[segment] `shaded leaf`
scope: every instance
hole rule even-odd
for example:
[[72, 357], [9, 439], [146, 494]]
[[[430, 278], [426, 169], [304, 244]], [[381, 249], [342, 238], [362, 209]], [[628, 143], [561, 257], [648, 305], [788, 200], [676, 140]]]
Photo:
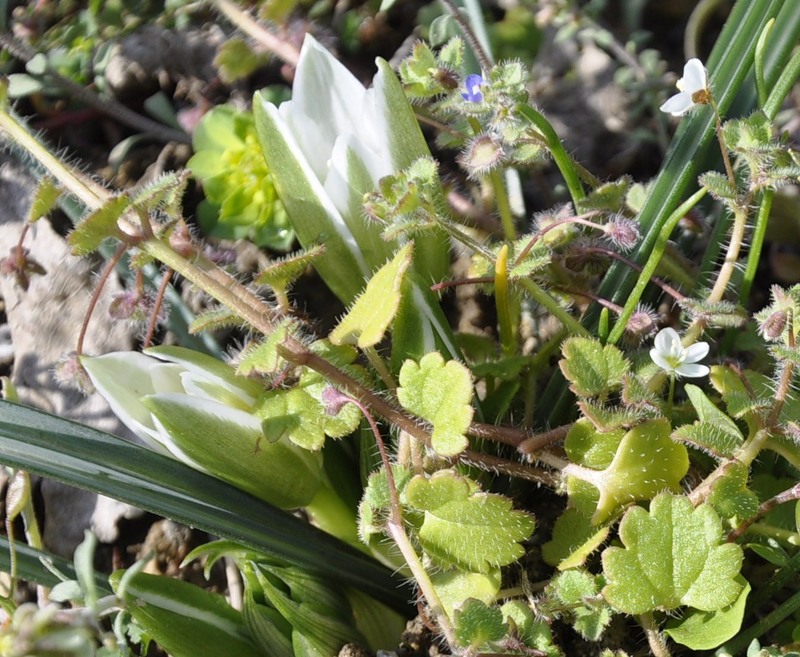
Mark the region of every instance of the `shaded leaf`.
[[630, 369], [630, 365], [619, 349], [612, 345], [603, 345], [598, 341], [590, 338], [574, 337], [566, 341], [562, 347], [564, 357], [559, 364], [561, 370], [571, 384], [570, 388], [580, 397], [604, 397], [621, 386], [624, 377]]

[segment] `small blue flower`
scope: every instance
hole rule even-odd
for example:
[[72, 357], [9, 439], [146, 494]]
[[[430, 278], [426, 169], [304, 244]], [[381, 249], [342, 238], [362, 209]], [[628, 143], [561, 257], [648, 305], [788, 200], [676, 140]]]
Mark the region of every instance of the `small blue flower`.
[[481, 91], [481, 88], [484, 82], [482, 76], [478, 74], [469, 74], [465, 80], [465, 84], [466, 92], [461, 94], [464, 99], [469, 102], [478, 103], [483, 102], [483, 95]]

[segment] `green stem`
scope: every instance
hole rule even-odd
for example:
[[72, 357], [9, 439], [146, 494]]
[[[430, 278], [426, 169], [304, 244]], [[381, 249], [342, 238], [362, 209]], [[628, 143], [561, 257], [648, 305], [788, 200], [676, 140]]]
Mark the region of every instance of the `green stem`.
[[566, 151], [560, 139], [552, 126], [542, 114], [528, 105], [520, 105], [519, 112], [535, 126], [542, 135], [549, 150], [566, 184], [577, 211], [579, 202], [585, 198], [585, 192], [574, 162]]
[[518, 282], [530, 295], [534, 300], [548, 310], [552, 315], [558, 319], [571, 335], [585, 336], [588, 337], [592, 334], [584, 327], [565, 309], [551, 296], [531, 279], [521, 279]]
[[508, 266], [508, 259], [509, 247], [505, 243], [499, 251], [495, 267], [495, 300], [502, 348], [504, 355], [513, 355], [516, 350], [516, 340], [511, 305], [511, 296], [509, 287]]
[[508, 194], [503, 176], [503, 172], [498, 170], [492, 170], [489, 175], [489, 181], [492, 186], [496, 205], [501, 221], [503, 228], [504, 236], [507, 241], [512, 241], [516, 239], [516, 229], [513, 215], [508, 198]]
[[670, 657], [670, 653], [663, 636], [659, 631], [652, 612], [639, 615], [638, 620], [644, 630], [652, 653], [654, 657]]
[[750, 294], [760, 260], [761, 253], [765, 238], [768, 221], [774, 197], [774, 190], [770, 189], [765, 189], [757, 213], [745, 270], [742, 282], [740, 296], [742, 304], [745, 304]]
[[334, 536], [365, 553], [370, 554], [369, 550], [360, 540], [358, 534], [358, 522], [354, 512], [331, 487], [328, 481], [324, 481], [312, 500], [305, 508], [306, 512], [313, 523], [322, 530]]
[[646, 287], [654, 273], [665, 251], [670, 235], [682, 217], [694, 207], [707, 194], [707, 189], [701, 188], [685, 201], [667, 218], [660, 231], [649, 257], [640, 274], [633, 289], [626, 302], [622, 312], [615, 323], [608, 340], [608, 344], [614, 344], [621, 338], [630, 319]]

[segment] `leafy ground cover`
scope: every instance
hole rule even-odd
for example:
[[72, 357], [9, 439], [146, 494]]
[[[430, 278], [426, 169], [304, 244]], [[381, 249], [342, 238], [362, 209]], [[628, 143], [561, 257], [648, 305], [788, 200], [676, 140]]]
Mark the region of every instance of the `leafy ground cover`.
[[[29, 3], [4, 15], [0, 134], [29, 191], [0, 226], [2, 293], [11, 333], [0, 411], [0, 460], [6, 468], [2, 654], [341, 655], [364, 654], [547, 655], [792, 654], [797, 644], [800, 432], [795, 380], [800, 293], [795, 263], [797, 162], [795, 84], [800, 71], [800, 7], [780, 0], [675, 4], [574, 2], [266, 2], [253, 6], [208, 2]], [[82, 522], [62, 520], [54, 481], [119, 500], [103, 537], [94, 494]], [[48, 405], [51, 377], [107, 404], [120, 426], [100, 406]], [[99, 274], [64, 294], [58, 266], [85, 267], [90, 258]], [[62, 357], [49, 363], [35, 340], [38, 324]]]

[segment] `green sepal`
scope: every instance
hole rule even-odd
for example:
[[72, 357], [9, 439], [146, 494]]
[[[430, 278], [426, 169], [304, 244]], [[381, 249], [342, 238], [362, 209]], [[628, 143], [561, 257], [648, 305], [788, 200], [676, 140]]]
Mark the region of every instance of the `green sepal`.
[[737, 579], [743, 559], [742, 547], [725, 541], [721, 520], [710, 505], [702, 504], [695, 508], [687, 497], [663, 493], [652, 499], [649, 512], [640, 507], [631, 507], [620, 522], [619, 535], [624, 547], [609, 547], [602, 554], [603, 572], [608, 583], [603, 590], [603, 595], [612, 607], [626, 614], [642, 614], [657, 610], [669, 610], [684, 606], [706, 611], [716, 611], [734, 603], [743, 586]]
[[226, 307], [220, 307], [204, 312], [196, 316], [191, 322], [188, 327], [188, 332], [193, 335], [205, 331], [210, 331], [231, 328], [239, 328], [248, 325], [236, 312], [230, 310]]
[[686, 646], [692, 650], [710, 650], [716, 648], [735, 636], [741, 628], [744, 615], [747, 598], [751, 590], [751, 585], [739, 574], [735, 579], [742, 587], [738, 596], [734, 602], [725, 608], [714, 611], [702, 611], [694, 610], [690, 611], [680, 620], [670, 619], [664, 629], [665, 633], [676, 642]]
[[488, 644], [501, 640], [507, 632], [507, 627], [501, 610], [497, 607], [488, 605], [482, 601], [470, 597], [455, 611], [454, 620], [456, 640], [460, 647], [475, 650], [479, 650]]
[[147, 212], [161, 211], [168, 216], [173, 218], [181, 216], [183, 197], [190, 178], [186, 172], [178, 173], [170, 172], [158, 176], [155, 180], [135, 189], [131, 194], [132, 205], [138, 209]]
[[737, 191], [728, 178], [724, 174], [714, 171], [709, 171], [700, 175], [698, 181], [700, 185], [707, 188], [712, 197], [719, 201], [731, 203], [737, 198]]
[[259, 420], [237, 409], [227, 409], [228, 416], [222, 417], [220, 408], [209, 411], [203, 399], [174, 393], [145, 396], [141, 402], [153, 415], [185, 456], [211, 474], [280, 508], [292, 509], [304, 506], [310, 502], [319, 487], [322, 462], [321, 455], [297, 447], [284, 440], [268, 440], [262, 432]]
[[520, 541], [526, 540], [534, 530], [535, 522], [530, 514], [512, 508], [511, 500], [500, 495], [481, 492], [474, 482], [449, 470], [441, 470], [428, 477], [417, 474], [404, 489], [402, 501], [404, 506], [422, 514], [422, 522], [417, 532], [420, 544], [427, 556], [442, 567], [458, 565], [473, 572], [486, 572], [491, 568], [509, 564], [521, 557], [524, 551]]
[[626, 176], [614, 181], [604, 183], [594, 189], [584, 198], [579, 201], [577, 209], [579, 213], [586, 213], [592, 211], [599, 211], [611, 213], [616, 213], [624, 210], [626, 198], [633, 182], [631, 178]]
[[307, 249], [278, 258], [273, 259], [258, 275], [254, 281], [258, 285], [265, 285], [280, 291], [285, 291], [301, 276], [306, 272], [325, 251], [324, 245], [312, 245]]
[[98, 209], [92, 212], [79, 222], [68, 238], [72, 251], [76, 255], [87, 255], [95, 251], [106, 238], [122, 239], [124, 235], [117, 223], [127, 209], [131, 206], [132, 201], [127, 194], [121, 194], [113, 197]]
[[109, 580], [116, 593], [121, 596], [135, 622], [167, 652], [175, 657], [196, 657], [199, 653], [213, 655], [235, 655], [239, 657], [263, 657], [263, 653], [257, 648], [248, 635], [241, 613], [231, 608], [221, 595], [208, 592], [184, 581], [139, 572], [130, 577], [126, 577], [124, 588], [120, 591], [120, 583], [124, 575], [123, 571], [115, 571]]
[[348, 312], [330, 334], [329, 339], [333, 345], [357, 344], [360, 349], [371, 348], [380, 342], [395, 317], [401, 301], [401, 288], [405, 273], [412, 263], [413, 243], [409, 242], [397, 252], [394, 258], [381, 267], [370, 279], [364, 291], [356, 300]]
[[577, 395], [583, 397], [597, 397], [604, 398], [622, 385], [623, 379], [630, 369], [630, 364], [619, 349], [610, 344], [602, 345], [599, 341], [588, 338], [576, 337], [566, 340], [562, 347], [564, 357], [559, 364], [561, 371], [570, 383], [570, 389]]
[[528, 603], [518, 599], [508, 601], [502, 605], [501, 610], [506, 621], [516, 635], [524, 642], [526, 646], [542, 653], [547, 657], [563, 657], [562, 651], [554, 644], [551, 629], [546, 621], [537, 619]]
[[291, 388], [271, 390], [264, 393], [255, 412], [262, 419], [262, 428], [269, 441], [286, 438], [294, 444], [306, 450], [317, 451], [323, 448], [326, 436], [333, 438], [341, 438], [350, 434], [357, 429], [361, 416], [359, 409], [354, 404], [345, 404], [336, 415], [329, 415], [322, 400], [322, 393], [329, 384], [317, 373], [308, 370], [303, 373], [295, 386]]

